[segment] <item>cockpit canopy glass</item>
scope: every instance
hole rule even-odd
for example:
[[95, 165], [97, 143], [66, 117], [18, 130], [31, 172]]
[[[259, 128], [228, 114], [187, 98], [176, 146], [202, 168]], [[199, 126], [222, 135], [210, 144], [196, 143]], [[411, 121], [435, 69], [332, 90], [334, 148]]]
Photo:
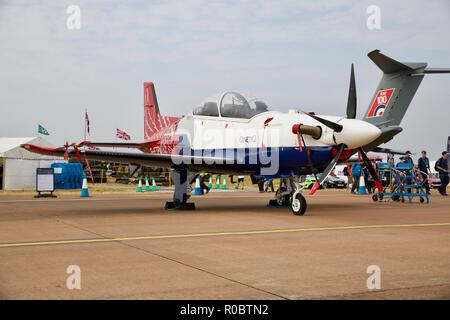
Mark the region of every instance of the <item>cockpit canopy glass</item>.
[[193, 115], [210, 116], [219, 116], [219, 112], [217, 102], [211, 101], [210, 102], [210, 99], [201, 104], [200, 106], [196, 107], [193, 111]]
[[224, 117], [233, 118], [249, 119], [260, 113], [268, 111], [269, 107], [262, 99], [255, 98], [248, 100], [242, 95], [239, 93], [229, 91], [220, 96], [217, 96], [207, 99], [193, 110], [193, 115], [210, 116], [219, 116], [219, 109], [220, 111], [220, 116]]
[[220, 112], [222, 117], [238, 118], [249, 119], [258, 114], [264, 112], [268, 111], [268, 107], [266, 103], [259, 99], [252, 99], [249, 101], [244, 98], [244, 96], [236, 92], [226, 92], [222, 97], [220, 103]]

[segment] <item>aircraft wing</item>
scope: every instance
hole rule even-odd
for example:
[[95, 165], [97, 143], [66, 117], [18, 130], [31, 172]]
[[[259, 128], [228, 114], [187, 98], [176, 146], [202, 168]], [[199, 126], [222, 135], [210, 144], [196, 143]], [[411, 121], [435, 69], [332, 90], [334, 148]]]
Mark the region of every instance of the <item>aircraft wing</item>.
[[95, 147], [102, 147], [121, 148], [133, 148], [137, 149], [146, 148], [148, 144], [144, 143], [120, 142], [84, 142], [84, 145]]
[[[93, 160], [113, 162], [122, 163], [137, 164], [145, 166], [167, 168], [175, 168], [178, 166], [186, 166], [193, 171], [200, 171], [212, 164], [223, 163], [223, 166], [234, 162], [230, 159], [226, 159], [222, 158], [185, 155], [167, 154], [157, 154], [134, 152], [97, 151], [89, 150], [80, 150], [79, 154], [82, 158], [86, 158], [89, 160]], [[28, 144], [23, 144], [21, 147], [31, 152], [46, 155], [64, 157], [66, 150], [65, 147], [54, 148], [44, 147]], [[76, 149], [67, 150], [67, 154], [69, 158], [76, 158], [78, 157]]]

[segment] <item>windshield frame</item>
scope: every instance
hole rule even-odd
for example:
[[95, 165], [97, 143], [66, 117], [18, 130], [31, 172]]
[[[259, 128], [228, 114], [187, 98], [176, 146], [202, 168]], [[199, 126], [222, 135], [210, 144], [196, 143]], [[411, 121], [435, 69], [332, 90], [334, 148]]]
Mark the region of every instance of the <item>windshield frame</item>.
[[[259, 115], [267, 112], [271, 112], [270, 107], [264, 100], [253, 96], [249, 100], [242, 94], [236, 91], [231, 91], [226, 91], [221, 94], [217, 94], [206, 99], [201, 102], [198, 106], [193, 108], [190, 113], [192, 116], [199, 117], [205, 117], [217, 119], [219, 118], [224, 120], [231, 119], [241, 121], [247, 121]], [[252, 113], [250, 117], [232, 116], [224, 116], [222, 110], [222, 105], [224, 102], [225, 97], [230, 94], [235, 95], [239, 100], [243, 102], [243, 107], [248, 107]], [[201, 114], [195, 113], [197, 108], [204, 107], [206, 103], [215, 103], [217, 107], [218, 115], [211, 115]], [[260, 107], [258, 108], [258, 102]]]
[[[225, 91], [221, 96], [218, 104], [219, 114], [221, 118], [237, 119], [242, 120], [248, 120], [260, 114], [270, 111], [268, 106], [266, 102], [261, 99], [254, 97], [249, 100], [242, 94], [238, 92], [234, 91]], [[243, 107], [247, 107], [251, 110], [253, 114], [248, 117], [244, 116], [242, 117], [224, 116], [222, 112], [224, 98], [229, 95], [235, 95], [238, 99], [242, 101]], [[260, 102], [267, 109], [260, 111], [258, 111], [256, 102]]]

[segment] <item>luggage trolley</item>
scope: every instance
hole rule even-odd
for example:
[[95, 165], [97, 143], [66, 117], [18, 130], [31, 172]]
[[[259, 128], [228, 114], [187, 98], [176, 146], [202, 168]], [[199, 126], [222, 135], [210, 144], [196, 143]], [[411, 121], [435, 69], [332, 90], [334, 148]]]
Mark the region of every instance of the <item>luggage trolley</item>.
[[[428, 174], [417, 169], [411, 163], [400, 163], [395, 167], [386, 163], [381, 163], [378, 167], [379, 171], [379, 175], [383, 185], [383, 191], [373, 195], [372, 199], [375, 201], [381, 201], [385, 198], [389, 198], [395, 201], [405, 202], [407, 198], [409, 203], [411, 203], [414, 197], [418, 197], [421, 204], [424, 202], [429, 203], [429, 197], [423, 185], [425, 180], [420, 177], [423, 173], [428, 179]], [[389, 187], [390, 192], [387, 191]]]

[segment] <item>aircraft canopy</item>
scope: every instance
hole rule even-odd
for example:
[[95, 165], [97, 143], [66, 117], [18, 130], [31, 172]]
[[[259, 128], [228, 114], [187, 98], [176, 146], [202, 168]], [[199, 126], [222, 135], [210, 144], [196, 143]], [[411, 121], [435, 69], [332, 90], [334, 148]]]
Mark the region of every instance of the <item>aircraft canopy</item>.
[[234, 118], [249, 119], [258, 114], [268, 111], [269, 107], [265, 102], [258, 98], [254, 98], [247, 100], [242, 94], [232, 91], [228, 91], [221, 95], [207, 99], [192, 111], [194, 115], [223, 117]]

